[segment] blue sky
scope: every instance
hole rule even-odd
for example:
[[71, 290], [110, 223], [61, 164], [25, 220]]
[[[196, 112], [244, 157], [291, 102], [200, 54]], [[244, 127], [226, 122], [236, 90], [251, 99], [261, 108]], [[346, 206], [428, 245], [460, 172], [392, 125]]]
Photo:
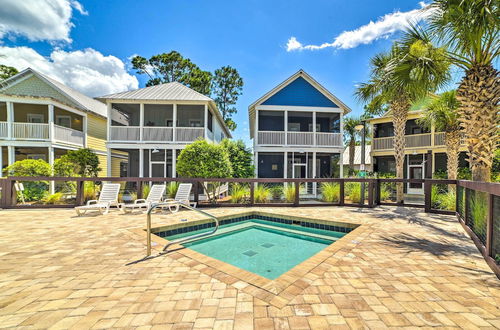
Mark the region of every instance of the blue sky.
[[136, 81], [128, 59], [135, 53], [146, 57], [159, 53], [174, 50], [189, 58], [203, 69], [212, 71], [224, 65], [230, 65], [237, 68], [244, 80], [245, 86], [237, 105], [239, 113], [233, 118], [239, 125], [233, 136], [249, 142], [247, 106], [266, 92], [298, 70], [302, 68], [354, 110], [354, 114], [361, 115], [362, 107], [353, 96], [356, 84], [367, 79], [369, 57], [388, 48], [408, 18], [415, 18], [423, 4], [416, 1], [387, 0], [381, 1], [366, 0], [354, 1], [297, 1], [293, 0], [267, 1], [210, 1], [194, 0], [106, 1], [28, 0], [29, 9], [21, 8], [17, 0], [6, 0], [6, 5], [0, 11], [0, 55], [0, 63], [22, 68], [29, 65], [93, 96], [144, 86], [147, 77], [138, 76]]

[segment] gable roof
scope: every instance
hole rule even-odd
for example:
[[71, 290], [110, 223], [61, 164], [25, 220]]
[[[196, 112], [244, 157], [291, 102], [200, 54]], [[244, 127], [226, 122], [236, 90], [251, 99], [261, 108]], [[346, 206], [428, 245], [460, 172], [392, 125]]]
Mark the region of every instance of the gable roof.
[[159, 101], [157, 100], [174, 101], [203, 101], [207, 102], [212, 101], [212, 99], [182, 84], [178, 82], [172, 82], [168, 83], [165, 83], [158, 85], [142, 88], [134, 90], [111, 94], [98, 97], [98, 99], [108, 99], [131, 100], [152, 100]]
[[[37, 77], [59, 93], [68, 98], [73, 104], [69, 106], [75, 106], [79, 109], [87, 112], [91, 112], [99, 115], [103, 117], [107, 117], [107, 109], [105, 104], [81, 93], [65, 85], [60, 82], [41, 73], [31, 68], [28, 68], [24, 70], [0, 83], [0, 92], [4, 92], [14, 85], [21, 82], [26, 78], [33, 76]], [[64, 100], [58, 100], [65, 104]], [[33, 96], [31, 95], [22, 95], [25, 96]]]
[[111, 94], [95, 98], [104, 102], [116, 100], [143, 101], [168, 101], [172, 102], [177, 101], [191, 101], [207, 103], [217, 118], [227, 136], [232, 138], [232, 135], [225, 123], [222, 116], [215, 103], [211, 98], [196, 91], [178, 82], [170, 82], [129, 91]]
[[[266, 101], [271, 100], [276, 94], [292, 84], [297, 80], [307, 82], [311, 86], [327, 100], [328, 100], [334, 105], [329, 105], [325, 104], [317, 107], [326, 106], [337, 107], [343, 110], [344, 115], [350, 112], [352, 110], [334, 95], [303, 70], [301, 69], [281, 83], [254, 102], [249, 107], [250, 132], [251, 138], [253, 138], [255, 119], [255, 108], [260, 105], [265, 105]], [[278, 105], [282, 105], [286, 106], [291, 104], [275, 104]], [[303, 105], [307, 107], [311, 105]], [[293, 90], [289, 91], [293, 93]]]

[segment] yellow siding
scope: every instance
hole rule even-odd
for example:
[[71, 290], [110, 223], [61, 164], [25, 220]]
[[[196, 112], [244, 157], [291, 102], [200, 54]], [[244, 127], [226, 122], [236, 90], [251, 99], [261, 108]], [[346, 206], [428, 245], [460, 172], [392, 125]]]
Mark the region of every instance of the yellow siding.
[[98, 117], [92, 114], [88, 114], [87, 119], [87, 142], [88, 148], [99, 151], [106, 151], [106, 140], [107, 136], [106, 132], [107, 128], [107, 123], [106, 119]]
[[120, 175], [120, 164], [122, 163], [126, 163], [127, 161], [127, 159], [118, 158], [116, 157], [112, 157], [111, 172], [111, 176], [114, 177], [119, 177]]
[[97, 155], [99, 160], [99, 165], [101, 169], [101, 170], [98, 175], [100, 177], [106, 177], [107, 175], [107, 156], [103, 155]]

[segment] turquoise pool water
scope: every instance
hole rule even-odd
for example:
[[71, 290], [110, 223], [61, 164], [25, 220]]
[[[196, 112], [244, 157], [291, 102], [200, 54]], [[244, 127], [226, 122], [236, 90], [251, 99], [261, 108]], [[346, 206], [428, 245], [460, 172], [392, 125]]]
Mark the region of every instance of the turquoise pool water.
[[[261, 220], [250, 220], [238, 223], [221, 226], [216, 235], [195, 241], [183, 244], [184, 246], [203, 254], [270, 279], [275, 279], [292, 268], [314, 255], [346, 234], [330, 231], [283, 224], [278, 224]], [[212, 229], [205, 229], [171, 236], [166, 238], [170, 240], [191, 235]]]

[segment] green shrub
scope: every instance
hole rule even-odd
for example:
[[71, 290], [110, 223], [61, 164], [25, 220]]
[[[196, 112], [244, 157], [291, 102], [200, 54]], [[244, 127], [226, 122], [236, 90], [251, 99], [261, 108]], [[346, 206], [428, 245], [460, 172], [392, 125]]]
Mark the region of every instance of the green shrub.
[[142, 187], [142, 198], [147, 198], [147, 196], [148, 196], [151, 189], [151, 186], [148, 184], [144, 184]]
[[[24, 159], [26, 160], [17, 161], [6, 168], [8, 175], [13, 176], [25, 176], [29, 177], [38, 176], [51, 176], [52, 172], [51, 166], [43, 160], [39, 159]], [[24, 189], [25, 187], [23, 194], [26, 201], [38, 201], [43, 199], [49, 188], [49, 183], [46, 181], [27, 181], [23, 183]]]
[[486, 225], [488, 212], [488, 208], [486, 198], [486, 194], [481, 192], [476, 191], [472, 197], [470, 201], [472, 221], [473, 221], [473, 231], [483, 237], [485, 237], [486, 233]]
[[431, 207], [435, 209], [446, 210], [454, 211], [456, 207], [456, 194], [455, 190], [448, 190], [447, 185], [432, 185], [431, 194]]
[[[386, 184], [382, 184], [380, 188], [380, 200], [382, 201], [386, 201], [391, 199], [392, 194], [391, 187]], [[395, 190], [395, 187], [394, 188]]]
[[349, 199], [354, 203], [359, 203], [361, 199], [361, 193], [360, 189], [353, 189], [349, 195]]
[[167, 198], [175, 198], [178, 188], [180, 184], [181, 183], [173, 181], [166, 185], [166, 194]]
[[281, 200], [281, 198], [283, 194], [284, 189], [282, 185], [278, 184], [277, 184], [270, 187], [272, 198], [274, 200]]
[[42, 199], [43, 203], [48, 204], [56, 204], [62, 200], [63, 194], [64, 193], [59, 192], [49, 195], [47, 195]]
[[232, 202], [230, 203], [242, 203], [248, 198], [250, 193], [248, 188], [245, 186], [241, 184], [234, 184], [232, 188], [230, 201]]
[[84, 193], [83, 191], [84, 199], [85, 201], [98, 199], [97, 198], [98, 193], [99, 191], [99, 187], [94, 183], [96, 182], [89, 181], [85, 181], [84, 184]]
[[340, 186], [338, 183], [332, 182], [323, 182], [320, 187], [323, 201], [332, 203], [333, 202], [338, 202], [340, 198]]
[[291, 184], [289, 183], [284, 187], [283, 192], [285, 199], [286, 202], [289, 203], [294, 203], [295, 199], [295, 184]]
[[255, 189], [254, 192], [254, 198], [256, 203], [265, 203], [269, 201], [272, 195], [271, 190], [267, 185], [263, 184], [258, 184]]
[[361, 184], [356, 182], [348, 182], [346, 183], [345, 184], [345, 195], [348, 196], [352, 203], [359, 203], [361, 198]]
[[[55, 160], [53, 166], [53, 170], [54, 176], [59, 177], [74, 177], [79, 176], [75, 171], [75, 164], [68, 160], [68, 159], [64, 157]], [[57, 181], [56, 180], [55, 185], [56, 190], [65, 193], [76, 193], [76, 182], [70, 181], [65, 182]]]

